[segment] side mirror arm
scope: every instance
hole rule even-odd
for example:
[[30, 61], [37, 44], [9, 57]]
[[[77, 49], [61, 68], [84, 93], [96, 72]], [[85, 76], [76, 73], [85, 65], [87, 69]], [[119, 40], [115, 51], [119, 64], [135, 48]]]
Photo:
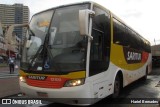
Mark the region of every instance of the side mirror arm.
[[80, 29], [80, 33], [82, 36], [86, 36], [90, 38], [92, 41], [93, 39], [94, 38], [90, 35], [89, 34], [89, 29], [88, 31], [89, 27], [89, 20], [90, 16], [92, 16], [92, 18], [95, 13], [94, 11], [87, 9], [83, 10], [79, 10], [79, 21]]

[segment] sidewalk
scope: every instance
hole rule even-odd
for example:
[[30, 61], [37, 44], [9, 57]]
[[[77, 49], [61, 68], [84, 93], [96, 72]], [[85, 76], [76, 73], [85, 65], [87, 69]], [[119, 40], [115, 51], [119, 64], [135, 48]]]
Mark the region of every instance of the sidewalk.
[[19, 75], [19, 64], [20, 65], [18, 61], [16, 63], [18, 66], [18, 68], [16, 68], [14, 69], [14, 73], [12, 73], [10, 74], [9, 66], [6, 64], [6, 66], [0, 66], [0, 80], [2, 78], [15, 77]]
[[18, 65], [18, 68], [14, 69], [14, 73], [10, 74], [9, 67], [6, 63], [6, 66], [0, 66], [0, 83], [2, 86], [0, 88], [0, 98], [16, 94], [20, 93], [19, 80], [18, 75], [19, 77], [19, 71], [18, 73], [20, 65], [20, 64], [17, 60], [16, 64]]
[[8, 67], [3, 67], [5, 68], [0, 68], [0, 79], [6, 78], [17, 77], [19, 76], [19, 69], [15, 69], [14, 73], [11, 73], [11, 75]]

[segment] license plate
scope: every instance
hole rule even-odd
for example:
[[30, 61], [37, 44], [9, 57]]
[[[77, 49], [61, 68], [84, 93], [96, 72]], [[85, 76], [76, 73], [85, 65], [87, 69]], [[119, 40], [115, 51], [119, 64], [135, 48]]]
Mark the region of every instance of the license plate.
[[37, 92], [37, 95], [40, 97], [47, 98], [48, 96], [48, 94], [44, 92]]

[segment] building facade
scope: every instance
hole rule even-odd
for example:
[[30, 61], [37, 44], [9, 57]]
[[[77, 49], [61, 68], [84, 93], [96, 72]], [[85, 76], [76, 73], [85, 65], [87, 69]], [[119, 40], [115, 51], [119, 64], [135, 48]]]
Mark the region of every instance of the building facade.
[[[14, 4], [12, 5], [0, 4], [0, 20], [2, 24], [2, 26], [4, 31], [7, 31], [8, 26], [12, 25], [13, 24], [21, 24], [28, 23], [29, 21], [29, 19], [30, 15], [29, 17], [30, 12], [28, 6], [24, 6], [23, 4]], [[16, 56], [20, 54], [19, 46], [11, 44], [5, 41], [7, 41], [4, 36], [1, 36], [0, 38], [2, 42], [2, 43], [0, 41], [0, 46], [3, 43], [3, 48], [7, 49], [5, 51], [5, 55], [6, 53], [7, 57], [12, 56]], [[18, 27], [17, 26], [14, 30], [14, 33], [11, 38], [16, 40], [16, 42], [22, 42], [24, 40], [26, 31], [26, 28]], [[19, 44], [21, 43], [17, 43], [15, 44]], [[4, 33], [3, 35], [5, 35]]]
[[151, 46], [152, 58], [152, 66], [155, 67], [160, 67], [160, 44], [156, 45]]
[[0, 63], [1, 63], [3, 59], [7, 56], [6, 53], [6, 49], [7, 51], [6, 45], [4, 41], [5, 41], [4, 38], [2, 26], [0, 21]]
[[[7, 28], [7, 26], [9, 26], [13, 24], [19, 24], [28, 23], [29, 21], [29, 19], [30, 15], [29, 17], [30, 12], [28, 6], [24, 6], [23, 4], [14, 4], [12, 5], [0, 4], [0, 18], [3, 28]], [[14, 31], [18, 37], [22, 39], [23, 41], [26, 32], [26, 28], [24, 28], [18, 27], [14, 29]]]
[[152, 56], [156, 56], [160, 57], [160, 43], [159, 45], [155, 45], [151, 46]]

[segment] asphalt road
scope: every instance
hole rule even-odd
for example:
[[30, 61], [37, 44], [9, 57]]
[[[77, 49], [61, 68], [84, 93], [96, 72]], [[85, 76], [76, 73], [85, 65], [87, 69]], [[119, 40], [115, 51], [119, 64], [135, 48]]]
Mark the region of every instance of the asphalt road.
[[18, 79], [18, 74], [19, 76], [18, 72], [18, 69], [15, 69], [14, 73], [10, 74], [9, 69], [9, 67], [1, 67], [0, 70], [0, 98], [7, 96], [11, 96], [10, 95], [19, 93], [20, 91]]
[[[160, 98], [160, 68], [157, 68], [153, 69], [151, 74], [149, 75], [148, 76], [146, 81], [142, 81], [140, 80], [135, 82], [128, 86], [124, 88], [120, 96], [120, 101], [121, 99], [122, 104], [114, 104], [114, 101], [107, 98], [106, 98], [91, 106], [91, 107], [98, 106], [105, 107], [107, 106], [112, 107], [116, 106], [114, 107], [160, 107], [159, 104], [125, 104], [125, 100], [122, 99], [125, 98], [132, 99], [136, 98], [140, 98], [145, 100], [147, 98], [159, 98], [160, 101]], [[27, 105], [13, 105], [11, 106], [14, 107], [58, 107], [60, 106], [71, 107], [70, 105], [67, 105], [55, 103], [42, 101], [44, 103], [41, 105], [31, 105], [33, 104]], [[20, 94], [18, 95], [11, 96], [8, 98], [21, 98]], [[0, 105], [0, 107], [10, 107], [11, 105]], [[113, 102], [112, 104], [108, 104], [108, 102]], [[71, 106], [73, 107], [75, 106]]]

